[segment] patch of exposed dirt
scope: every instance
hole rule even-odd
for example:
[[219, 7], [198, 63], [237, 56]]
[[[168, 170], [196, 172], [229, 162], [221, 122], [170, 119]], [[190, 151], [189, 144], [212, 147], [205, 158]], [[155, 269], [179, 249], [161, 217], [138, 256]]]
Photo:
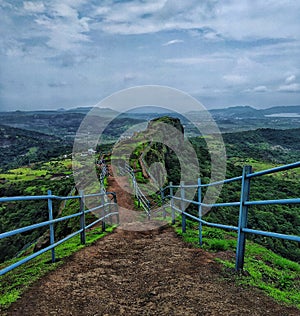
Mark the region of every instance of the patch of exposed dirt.
[[[237, 286], [231, 279], [222, 280], [221, 265], [214, 261], [214, 255], [206, 252], [201, 249], [194, 249], [179, 238], [173, 230], [160, 222], [152, 221], [140, 221], [140, 212], [131, 210], [134, 206], [131, 194], [121, 189], [129, 185], [126, 177], [119, 178], [119, 185], [113, 177], [109, 177], [109, 191], [115, 191], [120, 205], [120, 220], [121, 224], [115, 232], [97, 241], [94, 245], [85, 248], [68, 258], [62, 266], [34, 284], [16, 303], [12, 305], [5, 315], [11, 316], [78, 315], [112, 315], [230, 315], [300, 315], [300, 311], [294, 308], [280, 305], [259, 291]], [[227, 258], [228, 254], [224, 252], [223, 256]]]
[[194, 249], [179, 239], [171, 228], [146, 231], [134, 232], [119, 229], [104, 238], [97, 241], [94, 245], [83, 249], [67, 259], [64, 265], [49, 274], [33, 286], [8, 310], [7, 315], [21, 316], [32, 315], [168, 315], [299, 315], [299, 310], [289, 307], [282, 306], [260, 292], [256, 290], [239, 287], [229, 281], [222, 281], [220, 277], [220, 265], [215, 262], [212, 254], [207, 253], [201, 249]]
[[[108, 186], [107, 191], [116, 193], [119, 209], [119, 216], [120, 226], [123, 230], [138, 231], [144, 231], [152, 230], [153, 228], [157, 229], [160, 227], [164, 227], [166, 223], [159, 221], [149, 221], [146, 214], [143, 210], [134, 210], [135, 206], [133, 200], [133, 196], [131, 192], [131, 187], [128, 181], [128, 176], [118, 176], [117, 180], [112, 176], [108, 176]], [[111, 168], [112, 167], [108, 166], [110, 174], [112, 174]], [[152, 215], [155, 217], [155, 214]]]
[[[130, 185], [128, 182], [128, 176], [119, 176], [117, 181], [113, 176], [108, 176], [108, 186], [107, 191], [116, 192], [119, 209], [119, 215], [120, 225], [138, 221], [139, 217], [140, 219], [141, 212], [134, 210], [135, 206], [134, 205], [132, 194], [130, 192], [131, 190]], [[112, 172], [109, 165], [109, 171], [111, 175]]]

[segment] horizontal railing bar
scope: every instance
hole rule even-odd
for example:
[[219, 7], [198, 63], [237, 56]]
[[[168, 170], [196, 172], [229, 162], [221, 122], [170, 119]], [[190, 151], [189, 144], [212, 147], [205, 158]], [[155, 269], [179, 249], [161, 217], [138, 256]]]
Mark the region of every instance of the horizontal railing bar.
[[256, 177], [273, 173], [282, 171], [289, 170], [295, 168], [300, 167], [300, 161], [293, 163], [277, 167], [261, 171], [255, 172], [256, 173], [251, 173], [246, 176], [247, 178], [251, 178]]
[[[20, 228], [18, 229], [3, 233], [0, 234], [0, 239], [13, 236], [20, 233], [23, 233], [27, 231], [35, 229], [52, 224], [76, 217], [80, 216], [82, 214], [80, 213], [76, 213], [70, 215], [51, 220], [52, 221], [46, 221], [39, 223]], [[104, 204], [91, 209], [85, 211], [86, 214], [109, 205], [115, 205], [115, 203], [106, 203]]]
[[186, 199], [184, 198], [173, 196], [172, 197], [173, 199], [186, 202], [192, 203], [198, 205], [199, 205], [199, 202], [191, 200]]
[[143, 207], [147, 214], [149, 213], [148, 205], [146, 205], [143, 203], [140, 205]]
[[142, 201], [140, 201], [140, 205], [146, 210], [148, 210], [148, 204]]
[[209, 226], [226, 229], [237, 231], [238, 229], [238, 227], [229, 225], [225, 225], [221, 224], [208, 222], [204, 220], [190, 214], [186, 212], [181, 210], [175, 206], [173, 206], [173, 210], [174, 209], [180, 213], [185, 215], [199, 222], [208, 226]]
[[196, 188], [199, 186], [196, 184], [183, 184], [185, 185], [181, 185], [180, 187], [185, 188]]
[[141, 194], [138, 192], [137, 191], [137, 196], [144, 199], [145, 201], [149, 201], [148, 200], [145, 195]]
[[[294, 163], [269, 169], [253, 173], [247, 175], [247, 178], [250, 178], [268, 174], [282, 171], [289, 170], [295, 168], [300, 167], [300, 161], [295, 163]], [[201, 184], [200, 187], [205, 187], [223, 184], [232, 182], [237, 181], [242, 179], [242, 176], [237, 176], [239, 177], [234, 177], [232, 178], [214, 182], [206, 184]], [[182, 187], [187, 188], [199, 187], [197, 186], [199, 185], [182, 185]], [[170, 185], [166, 187], [163, 189], [172, 187], [173, 188], [180, 188], [180, 185], [174, 185], [170, 186]]]
[[219, 181], [213, 182], [212, 183], [197, 185], [199, 184], [193, 184], [185, 185], [187, 184], [181, 185], [169, 185], [161, 189], [164, 190], [168, 188], [181, 188], [179, 187], [186, 188], [192, 188], [205, 187], [219, 185], [228, 183], [241, 180], [242, 178], [242, 176], [237, 176], [239, 177], [236, 177]]
[[[244, 202], [244, 204], [249, 206], [254, 205], [263, 205], [282, 204], [300, 204], [300, 198], [294, 198], [296, 199], [291, 199], [271, 200], [252, 201], [248, 201]], [[191, 203], [196, 205], [200, 205], [204, 207], [220, 207], [239, 206], [241, 202], [231, 202], [217, 203], [211, 204], [201, 203], [196, 201], [185, 199], [179, 198], [181, 197], [172, 196], [173, 199]], [[169, 195], [165, 198], [170, 198], [171, 196]]]
[[[81, 211], [80, 213], [77, 213], [62, 217], [54, 219], [50, 221], [46, 221], [39, 223], [20, 228], [0, 234], [0, 239], [13, 236], [17, 234], [23, 233], [30, 230], [36, 229], [42, 227], [59, 222], [76, 217], [80, 216], [81, 215]], [[91, 209], [85, 211], [86, 214], [109, 205], [115, 205], [115, 203], [106, 203], [103, 205], [101, 205]]]
[[80, 196], [69, 196], [63, 197], [52, 195], [48, 195], [45, 197], [48, 197], [48, 199], [64, 200], [79, 199], [82, 197]]
[[104, 196], [108, 194], [115, 194], [112, 192], [104, 192], [104, 193], [102, 192], [100, 193], [96, 193], [84, 195], [85, 198], [91, 197], [95, 197]]
[[206, 207], [227, 207], [236, 206], [240, 206], [240, 202], [226, 202], [222, 203], [218, 203], [210, 204], [200, 203], [201, 206]]
[[143, 192], [142, 192], [138, 186], [137, 187], [137, 192], [146, 199], [147, 199]]
[[150, 203], [149, 202], [149, 200], [143, 195], [145, 194], [140, 193], [142, 194], [137, 194], [137, 196], [140, 200], [142, 202], [146, 204]]
[[70, 215], [54, 219], [49, 221], [45, 221], [40, 223], [35, 224], [20, 228], [0, 234], [0, 239], [13, 236], [17, 234], [23, 233], [27, 231], [35, 229], [52, 224], [69, 219], [74, 218], [72, 217], [77, 217], [81, 215], [81, 213], [76, 213]]
[[111, 212], [113, 213], [109, 213], [104, 216], [100, 218], [99, 218], [85, 227], [87, 229], [91, 228], [93, 226], [101, 221], [102, 221], [106, 218], [111, 216], [116, 215], [119, 213], [117, 212]]
[[280, 204], [300, 204], [300, 198], [296, 198], [294, 199], [290, 199], [272, 200], [266, 200], [252, 201], [248, 201], [244, 202], [244, 204], [249, 206], [254, 205], [263, 205]]
[[46, 200], [50, 197], [52, 196], [48, 195], [43, 195], [41, 196], [24, 196], [8, 197], [4, 197], [0, 198], [0, 202], [6, 202], [19, 201], [36, 200]]
[[101, 205], [95, 207], [87, 210], [85, 210], [85, 214], [92, 213], [90, 212], [96, 211], [107, 206], [114, 205], [116, 204], [114, 203], [107, 202], [109, 203], [105, 203]]
[[242, 178], [242, 176], [237, 176], [239, 177], [236, 177], [228, 179], [218, 181], [206, 184], [201, 184], [200, 188], [201, 187], [207, 187], [212, 186], [219, 185], [232, 182], [241, 180]]
[[289, 235], [278, 233], [269, 232], [265, 231], [256, 230], [247, 228], [243, 228], [242, 230], [247, 233], [249, 233], [257, 235], [262, 235], [264, 236], [278, 238], [287, 240], [300, 242], [300, 236], [293, 235]]
[[144, 202], [148, 202], [148, 199], [143, 195], [137, 194], [137, 197], [141, 200], [146, 201]]
[[[229, 202], [221, 203], [207, 204], [191, 200], [185, 199], [179, 198], [181, 197], [172, 196], [173, 199], [182, 201], [191, 203], [195, 205], [200, 205], [204, 207], [224, 207], [235, 206], [239, 206], [240, 204], [240, 202]], [[171, 196], [166, 196], [169, 197]]]
[[149, 201], [145, 198], [141, 196], [138, 196], [138, 197], [141, 203], [142, 202], [145, 204], [149, 203], [147, 202]]
[[[82, 198], [82, 196], [79, 195], [75, 196], [68, 196], [64, 197], [53, 195], [42, 195], [38, 196], [24, 196], [6, 197], [2, 197], [0, 198], [0, 202], [10, 202], [19, 201], [38, 200], [46, 200], [50, 199], [63, 200], [78, 199]], [[112, 192], [108, 192], [104, 193], [99, 193], [84, 195], [83, 197], [94, 197], [106, 195], [110, 194], [114, 195], [116, 193]]]
[[40, 250], [13, 264], [0, 270], [0, 276], [22, 265], [40, 255], [56, 247], [62, 243], [75, 236], [82, 232], [82, 229], [79, 230], [69, 235], [63, 239], [45, 248]]

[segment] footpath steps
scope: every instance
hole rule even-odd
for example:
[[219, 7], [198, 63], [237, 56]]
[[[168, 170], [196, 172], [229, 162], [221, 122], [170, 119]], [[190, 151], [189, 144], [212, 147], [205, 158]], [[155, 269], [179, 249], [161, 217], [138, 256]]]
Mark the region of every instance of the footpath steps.
[[134, 229], [134, 225], [139, 226], [144, 224], [133, 222], [118, 228], [113, 233], [98, 241], [92, 246], [84, 248], [72, 256], [59, 268], [51, 273], [35, 284], [8, 310], [7, 315], [114, 315], [265, 315], [299, 315], [299, 310], [283, 306], [256, 290], [237, 287], [232, 280], [221, 280], [221, 266], [214, 261], [214, 255], [206, 252], [201, 249], [193, 249], [182, 241], [175, 233], [171, 227], [163, 226], [156, 227], [155, 223], [139, 231]]

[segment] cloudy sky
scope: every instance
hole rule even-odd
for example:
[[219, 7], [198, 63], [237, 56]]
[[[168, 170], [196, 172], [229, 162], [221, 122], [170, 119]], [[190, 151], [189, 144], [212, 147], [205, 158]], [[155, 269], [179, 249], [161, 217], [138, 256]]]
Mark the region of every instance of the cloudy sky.
[[195, 97], [209, 109], [238, 105], [249, 105], [258, 108], [264, 108], [276, 105], [300, 105], [300, 1], [276, 0], [222, 0], [134, 0], [128, 1], [114, 0], [62, 0], [40, 1], [0, 0], [0, 110], [52, 109], [94, 105], [103, 98], [119, 90], [139, 85], [165, 85], [185, 91]]

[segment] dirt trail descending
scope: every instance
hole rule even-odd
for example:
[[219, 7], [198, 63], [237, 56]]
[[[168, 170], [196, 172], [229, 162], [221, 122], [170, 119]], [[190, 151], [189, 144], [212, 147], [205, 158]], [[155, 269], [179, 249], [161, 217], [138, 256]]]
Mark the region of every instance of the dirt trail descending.
[[193, 249], [179, 239], [171, 228], [166, 228], [162, 230], [138, 232], [118, 230], [102, 239], [98, 240], [94, 245], [83, 249], [72, 256], [57, 270], [50, 273], [26, 292], [21, 299], [11, 306], [7, 315], [100, 315], [247, 315], [299, 315], [299, 310], [281, 306], [269, 298], [257, 291], [237, 287], [233, 282], [220, 280], [220, 267], [213, 259], [213, 255], [207, 253], [200, 249]]
[[255, 290], [244, 289], [235, 285], [232, 281], [221, 281], [220, 266], [215, 262], [212, 254], [207, 253], [200, 249], [193, 249], [178, 238], [171, 228], [154, 221], [140, 221], [140, 212], [130, 210], [134, 207], [131, 195], [122, 189], [129, 185], [126, 177], [121, 178], [118, 184], [113, 177], [109, 177], [109, 191], [115, 191], [120, 205], [120, 218], [121, 226], [113, 233], [97, 241], [94, 245], [83, 249], [72, 256], [59, 268], [37, 282], [8, 310], [7, 315], [15, 316], [74, 315], [83, 316], [152, 315], [281, 315], [291, 316], [300, 314], [299, 310], [279, 305], [270, 298]]
[[[135, 206], [134, 205], [133, 198], [130, 193], [130, 185], [126, 176], [118, 177], [118, 182], [114, 177], [110, 176], [108, 178], [108, 186], [107, 191], [114, 192], [117, 194], [117, 199], [119, 207], [119, 216], [120, 226], [127, 223], [136, 222], [140, 216], [141, 212], [135, 211], [133, 210]], [[112, 173], [111, 166], [107, 166], [111, 175]]]

